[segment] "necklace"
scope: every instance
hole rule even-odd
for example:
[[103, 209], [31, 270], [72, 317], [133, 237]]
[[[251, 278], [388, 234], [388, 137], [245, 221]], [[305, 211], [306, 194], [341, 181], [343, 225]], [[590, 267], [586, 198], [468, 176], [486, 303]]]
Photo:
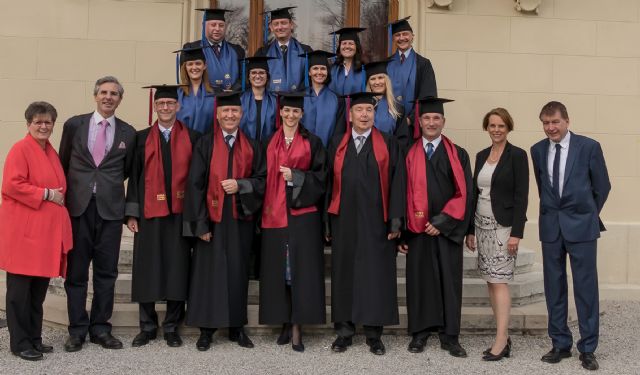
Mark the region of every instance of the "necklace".
[[285, 135], [284, 139], [285, 137], [285, 143], [287, 147], [288, 148], [291, 144], [294, 138], [295, 137], [286, 137]]
[[[494, 150], [492, 149], [489, 156], [487, 160], [491, 163], [489, 164], [494, 164], [499, 161], [500, 158], [502, 153], [502, 150], [498, 151], [499, 152], [494, 152]], [[498, 154], [493, 157], [494, 153], [496, 154]]]

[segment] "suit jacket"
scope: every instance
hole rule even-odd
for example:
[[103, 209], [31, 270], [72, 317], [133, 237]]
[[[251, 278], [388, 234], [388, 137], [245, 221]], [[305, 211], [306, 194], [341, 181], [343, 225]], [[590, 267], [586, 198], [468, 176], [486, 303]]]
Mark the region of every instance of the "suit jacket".
[[[491, 207], [496, 220], [500, 225], [511, 228], [511, 237], [523, 238], [524, 227], [527, 220], [526, 213], [528, 204], [529, 174], [528, 158], [525, 151], [507, 142], [504, 150], [496, 166], [491, 179], [490, 191]], [[473, 180], [474, 184], [473, 215], [475, 214], [479, 192], [477, 181], [478, 175], [490, 154], [491, 146], [477, 153], [475, 164]], [[475, 233], [475, 226], [472, 218], [468, 231], [469, 235]]]
[[558, 198], [553, 191], [548, 175], [549, 174], [547, 161], [550, 144], [549, 140], [545, 139], [532, 146], [531, 151], [534, 171], [540, 198], [539, 234], [541, 242], [553, 242], [561, 235], [566, 240], [572, 242], [582, 242], [595, 240], [600, 236], [600, 232], [605, 230], [604, 226], [599, 218], [599, 214], [608, 196], [611, 187], [603, 154], [600, 144], [594, 140], [571, 132], [571, 136], [565, 169], [562, 197]]
[[99, 215], [106, 220], [120, 220], [124, 219], [125, 203], [125, 197], [124, 180], [127, 179], [132, 166], [135, 148], [136, 132], [132, 126], [117, 118], [114, 136], [113, 145], [100, 164], [96, 166], [88, 146], [89, 123], [93, 113], [71, 117], [64, 125], [59, 150], [60, 159], [67, 178], [68, 191], [66, 195], [66, 201], [70, 216], [77, 217], [83, 214], [87, 207], [93, 194], [93, 182], [97, 182], [96, 197], [96, 202]]

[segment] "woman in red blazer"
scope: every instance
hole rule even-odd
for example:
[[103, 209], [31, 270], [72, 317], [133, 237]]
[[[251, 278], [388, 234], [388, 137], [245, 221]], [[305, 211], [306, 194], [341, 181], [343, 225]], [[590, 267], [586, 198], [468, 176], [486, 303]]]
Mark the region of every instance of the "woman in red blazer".
[[25, 138], [15, 143], [7, 155], [4, 167], [1, 193], [2, 201], [0, 208], [0, 268], [6, 271], [6, 310], [11, 352], [24, 360], [36, 360], [44, 358], [42, 354], [54, 350], [51, 346], [43, 344], [41, 336], [43, 315], [43, 305], [50, 277], [66, 276], [66, 254], [72, 247], [72, 236], [70, 219], [64, 204], [64, 194], [66, 190], [65, 176], [57, 153], [49, 142], [57, 115], [55, 108], [47, 102], [33, 102], [25, 111], [28, 133]]

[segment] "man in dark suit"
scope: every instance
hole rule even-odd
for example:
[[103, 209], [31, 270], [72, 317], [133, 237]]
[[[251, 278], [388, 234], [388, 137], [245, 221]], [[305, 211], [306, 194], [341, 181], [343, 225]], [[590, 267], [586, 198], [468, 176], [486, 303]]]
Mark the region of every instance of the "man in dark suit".
[[[115, 77], [107, 76], [97, 80], [94, 89], [94, 96], [97, 106], [93, 113], [75, 116], [65, 122], [59, 149], [59, 154], [67, 179], [67, 208], [72, 219], [73, 239], [74, 246], [68, 257], [67, 277], [65, 283], [69, 321], [69, 337], [65, 344], [65, 350], [71, 352], [80, 350], [88, 332], [91, 341], [109, 349], [122, 349], [122, 343], [111, 335], [111, 318], [114, 301], [114, 293], [125, 208], [125, 197], [124, 180], [128, 177], [134, 154], [136, 132], [132, 126], [115, 117], [115, 112], [121, 101], [124, 89]], [[93, 296], [90, 318], [85, 308], [89, 273], [89, 266], [92, 261]]]
[[206, 8], [208, 9], [196, 9], [204, 12], [202, 28], [202, 36], [201, 40], [185, 44], [182, 48], [188, 48], [203, 47], [203, 51], [205, 55], [209, 79], [211, 85], [216, 92], [233, 90], [240, 88], [241, 74], [241, 66], [239, 61], [245, 58], [245, 51], [241, 46], [225, 40], [226, 32], [226, 23], [225, 14], [230, 10], [222, 9]]
[[271, 43], [260, 48], [255, 54], [255, 56], [267, 56], [276, 58], [268, 61], [270, 79], [268, 90], [277, 92], [282, 91], [296, 91], [304, 88], [304, 78], [308, 73], [305, 67], [305, 58], [299, 55], [313, 51], [310, 46], [300, 43], [293, 35], [294, 29], [296, 25], [289, 10], [297, 7], [286, 7], [277, 9], [270, 11], [269, 29], [273, 34], [275, 38]]
[[597, 347], [599, 332], [599, 301], [596, 257], [597, 253], [597, 240], [605, 229], [599, 217], [611, 187], [602, 150], [599, 143], [592, 139], [569, 132], [569, 117], [565, 106], [559, 102], [552, 101], [546, 104], [540, 112], [540, 119], [547, 138], [534, 145], [531, 149], [534, 171], [540, 198], [539, 235], [542, 243], [545, 293], [548, 313], [548, 332], [554, 347], [540, 359], [545, 362], [554, 363], [571, 356], [573, 339], [567, 324], [567, 290], [566, 257], [568, 252], [572, 271], [574, 295], [578, 314], [580, 337], [577, 343], [583, 368], [596, 371], [598, 363], [593, 353]]
[[[387, 67], [388, 74], [392, 81], [394, 94], [398, 102], [402, 104], [408, 117], [413, 115], [413, 103], [416, 98], [437, 97], [437, 88], [435, 74], [430, 60], [417, 53], [412, 47], [414, 36], [413, 31], [408, 21], [409, 17], [390, 23], [392, 38], [392, 42], [396, 44], [397, 48], [396, 52], [390, 57], [390, 61]], [[414, 124], [411, 120], [410, 124]]]

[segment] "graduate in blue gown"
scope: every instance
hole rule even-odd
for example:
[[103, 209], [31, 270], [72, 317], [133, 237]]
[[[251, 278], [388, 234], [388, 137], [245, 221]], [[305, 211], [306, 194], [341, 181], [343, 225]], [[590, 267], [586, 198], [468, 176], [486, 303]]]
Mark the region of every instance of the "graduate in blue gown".
[[201, 47], [185, 48], [176, 52], [180, 53], [179, 62], [179, 68], [180, 84], [187, 85], [178, 89], [178, 100], [180, 104], [180, 108], [176, 118], [189, 128], [197, 131], [202, 134], [208, 133], [211, 130], [213, 122], [213, 113], [214, 91], [211, 86], [208, 79], [208, 71], [203, 51]]
[[304, 84], [304, 78], [307, 73], [305, 69], [305, 59], [298, 56], [305, 52], [311, 52], [312, 50], [310, 46], [300, 43], [293, 35], [295, 24], [289, 11], [296, 7], [287, 7], [277, 9], [267, 12], [266, 16], [270, 16], [269, 25], [269, 29], [276, 38], [269, 44], [260, 48], [255, 54], [255, 56], [265, 56], [274, 57], [275, 59], [268, 62], [270, 75], [270, 79], [268, 87], [270, 91], [278, 92], [280, 91], [289, 92], [301, 90]]
[[[320, 138], [326, 148], [336, 128], [336, 122], [345, 122], [344, 101], [337, 96], [328, 86], [332, 80], [331, 74], [329, 72], [329, 58], [336, 55], [325, 51], [318, 50], [306, 54], [309, 68], [308, 73], [306, 94], [304, 98], [304, 114], [301, 121], [304, 125], [306, 129]], [[305, 58], [305, 53], [300, 55]]]
[[371, 62], [365, 66], [367, 77], [367, 91], [377, 94], [375, 109], [376, 110], [374, 124], [377, 129], [388, 134], [395, 136], [402, 148], [406, 151], [410, 141], [408, 124], [404, 114], [405, 112], [403, 106], [395, 98], [392, 86], [392, 82], [387, 74], [387, 67], [388, 61]]
[[264, 142], [275, 132], [275, 117], [278, 112], [276, 95], [266, 89], [269, 79], [269, 71], [268, 60], [273, 58], [262, 56], [245, 58], [241, 63], [246, 74], [241, 83], [243, 87], [244, 91], [241, 97], [241, 102], [243, 113], [240, 124], [240, 128], [249, 138]]
[[330, 89], [339, 96], [349, 95], [353, 93], [365, 91], [366, 85], [366, 75], [363, 69], [362, 53], [362, 49], [358, 33], [367, 29], [363, 28], [343, 28], [332, 33], [339, 35], [337, 52], [336, 50], [337, 57], [334, 64], [331, 68], [331, 81], [329, 85]]
[[201, 40], [191, 43], [190, 46], [199, 46], [203, 47], [209, 72], [209, 82], [216, 92], [239, 89], [239, 83], [241, 78], [239, 60], [245, 58], [245, 52], [243, 48], [237, 44], [231, 43], [225, 40], [226, 25], [225, 14], [230, 10], [222, 9], [210, 9], [196, 9], [204, 12], [202, 28], [202, 35]]

